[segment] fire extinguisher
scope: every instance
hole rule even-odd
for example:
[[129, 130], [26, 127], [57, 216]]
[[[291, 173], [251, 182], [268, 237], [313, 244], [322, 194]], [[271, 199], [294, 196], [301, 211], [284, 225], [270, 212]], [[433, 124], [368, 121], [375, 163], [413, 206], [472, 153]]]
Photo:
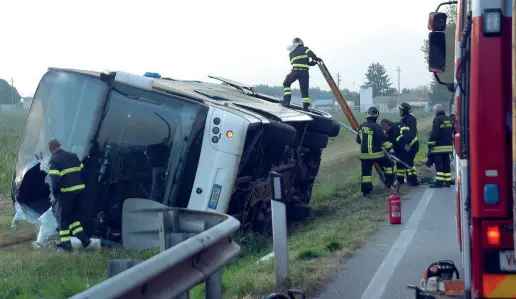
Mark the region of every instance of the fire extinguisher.
[[388, 197], [389, 211], [389, 218], [390, 224], [401, 224], [401, 199], [398, 193], [400, 185], [398, 183], [398, 185], [394, 192]]

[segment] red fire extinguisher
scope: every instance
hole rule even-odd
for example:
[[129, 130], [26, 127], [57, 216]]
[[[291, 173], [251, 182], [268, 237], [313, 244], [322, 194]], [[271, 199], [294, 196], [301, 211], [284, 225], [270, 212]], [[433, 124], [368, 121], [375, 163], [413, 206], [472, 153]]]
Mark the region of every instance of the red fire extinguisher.
[[398, 187], [394, 192], [393, 194], [388, 197], [389, 211], [389, 218], [390, 224], [401, 224], [401, 199], [399, 195], [398, 196], [399, 184]]

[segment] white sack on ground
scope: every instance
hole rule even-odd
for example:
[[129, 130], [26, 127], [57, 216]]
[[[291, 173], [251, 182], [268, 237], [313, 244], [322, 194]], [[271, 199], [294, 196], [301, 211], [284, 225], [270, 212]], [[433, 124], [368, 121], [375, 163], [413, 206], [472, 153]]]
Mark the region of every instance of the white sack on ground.
[[38, 230], [37, 240], [32, 245], [37, 248], [53, 246], [59, 238], [59, 235], [57, 230], [58, 224], [57, 219], [51, 207], [44, 213], [39, 217], [38, 222]]

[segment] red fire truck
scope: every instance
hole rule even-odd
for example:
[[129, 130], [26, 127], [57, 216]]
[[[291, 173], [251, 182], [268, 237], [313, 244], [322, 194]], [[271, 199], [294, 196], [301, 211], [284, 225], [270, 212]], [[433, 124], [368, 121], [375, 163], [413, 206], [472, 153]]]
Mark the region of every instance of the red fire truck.
[[[460, 0], [441, 3], [435, 12], [430, 13], [429, 22], [429, 71], [433, 73], [439, 83], [445, 85], [453, 93], [452, 100], [456, 121], [456, 135], [454, 141], [454, 157], [457, 181], [457, 224], [459, 245], [463, 258], [465, 298], [516, 298], [516, 262], [514, 244], [512, 171], [511, 166], [512, 156], [512, 109], [511, 105], [512, 89], [511, 83], [512, 69], [512, 0]], [[457, 20], [455, 46], [455, 82], [442, 82], [438, 76], [445, 71], [446, 51], [445, 31], [447, 22], [447, 14], [438, 11], [443, 5], [457, 5]]]

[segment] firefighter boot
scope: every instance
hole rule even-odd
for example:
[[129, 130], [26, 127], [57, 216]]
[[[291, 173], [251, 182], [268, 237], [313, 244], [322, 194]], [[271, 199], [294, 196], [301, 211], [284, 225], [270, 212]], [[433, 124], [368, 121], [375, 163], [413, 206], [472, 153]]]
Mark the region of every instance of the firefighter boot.
[[290, 105], [291, 100], [291, 96], [290, 94], [286, 94], [286, 96], [285, 94], [281, 103], [281, 105], [285, 107], [289, 107]]
[[71, 252], [73, 251], [72, 247], [71, 242], [62, 242], [57, 245], [57, 251], [62, 252]]
[[447, 187], [447, 188], [451, 187], [451, 183], [446, 181], [447, 182], [443, 182], [443, 187]]
[[84, 231], [80, 222], [78, 220], [70, 225], [70, 229], [72, 233], [72, 235], [79, 239], [81, 242], [84, 248], [88, 247], [90, 245], [91, 241], [91, 240], [88, 236]]
[[310, 103], [308, 103], [304, 102], [303, 105], [303, 111], [309, 111], [309, 109], [308, 109], [310, 105]]
[[443, 188], [444, 186], [443, 187], [443, 182], [441, 181], [437, 181], [437, 180], [435, 181], [428, 186], [431, 188]]

